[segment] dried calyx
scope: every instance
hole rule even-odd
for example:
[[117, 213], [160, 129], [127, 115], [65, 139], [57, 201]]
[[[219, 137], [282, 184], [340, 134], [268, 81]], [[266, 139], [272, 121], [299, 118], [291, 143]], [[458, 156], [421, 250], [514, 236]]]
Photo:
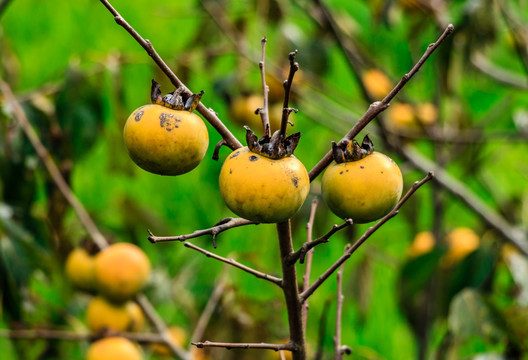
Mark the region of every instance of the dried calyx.
[[344, 140], [337, 144], [332, 140], [332, 145], [333, 157], [336, 163], [341, 163], [345, 162], [356, 161], [364, 158], [370, 154], [374, 151], [374, 146], [368, 134], [364, 137], [361, 145], [355, 140], [350, 141], [348, 140]]
[[246, 130], [246, 139], [248, 147], [252, 152], [259, 154], [272, 159], [280, 159], [284, 157], [293, 155], [294, 151], [298, 144], [301, 134], [300, 132], [295, 133], [287, 137], [282, 136], [279, 129], [271, 136], [265, 134], [260, 140], [248, 126], [243, 126]]
[[152, 82], [151, 93], [151, 97], [152, 103], [160, 105], [176, 110], [185, 110], [190, 112], [194, 111], [200, 102], [202, 96], [204, 92], [202, 91], [197, 94], [193, 94], [187, 98], [183, 92], [184, 88], [181, 87], [176, 89], [174, 92], [163, 96], [161, 92], [161, 86], [153, 78]]

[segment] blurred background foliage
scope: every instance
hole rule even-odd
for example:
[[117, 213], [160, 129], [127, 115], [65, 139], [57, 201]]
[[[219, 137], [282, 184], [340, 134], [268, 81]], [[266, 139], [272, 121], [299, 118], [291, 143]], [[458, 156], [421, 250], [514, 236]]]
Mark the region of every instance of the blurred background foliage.
[[[245, 135], [234, 105], [260, 93], [260, 39], [267, 36], [266, 62], [273, 105], [281, 100], [288, 52], [297, 49], [301, 71], [294, 81], [293, 106], [300, 110], [291, 117], [302, 138], [295, 154], [310, 170], [330, 148], [330, 141], [340, 139], [379, 95], [365, 77], [367, 70], [380, 69], [383, 77], [374, 81], [384, 95], [413, 65], [449, 22], [456, 30], [391, 104], [407, 104], [407, 112], [388, 111], [363, 131], [371, 134], [377, 149], [390, 155], [404, 171], [405, 189], [424, 176], [392, 144], [408, 146], [435, 161], [513, 225], [525, 230], [528, 225], [528, 90], [528, 3], [523, 0], [422, 0], [304, 1], [300, 0], [132, 2], [116, 0], [112, 4], [143, 37], [150, 39], [158, 52], [192, 91], [205, 90], [204, 103], [215, 111], [241, 141]], [[155, 269], [145, 293], [168, 324], [182, 327], [190, 336], [224, 266], [176, 243], [150, 244], [147, 240], [147, 228], [157, 235], [178, 235], [209, 227], [232, 213], [223, 204], [217, 184], [220, 167], [230, 150], [222, 147], [218, 163], [210, 158], [215, 144], [221, 139], [210, 125], [210, 150], [198, 168], [182, 177], [162, 177], [142, 171], [129, 159], [122, 141], [122, 128], [130, 112], [149, 101], [150, 81], [154, 77], [168, 93], [173, 87], [138, 44], [116, 23], [99, 1], [64, 1], [12, 0], [0, 15], [0, 75], [10, 84], [39, 135], [73, 189], [105, 235], [113, 241], [134, 242], [146, 252]], [[423, 188], [349, 260], [345, 268], [343, 342], [353, 349], [352, 359], [528, 359], [528, 260], [457, 197], [433, 182]], [[86, 332], [85, 309], [91, 295], [75, 290], [63, 275], [64, 259], [88, 235], [49, 177], [6, 105], [0, 114], [0, 324], [2, 328], [48, 328]], [[227, 270], [228, 283], [203, 340], [250, 342], [282, 342], [288, 337], [285, 307], [280, 290], [233, 268]], [[273, 224], [235, 228], [218, 236], [216, 253], [279, 276], [279, 253]], [[307, 334], [311, 358], [331, 359], [337, 285], [331, 279], [310, 298]], [[16, 341], [0, 338], [3, 359], [82, 359], [89, 343], [51, 340]], [[337, 234], [326, 244], [314, 249], [313, 280], [341, 255], [345, 246], [366, 231], [368, 223]], [[295, 247], [305, 241], [310, 202], [319, 196], [319, 179], [315, 179], [307, 202], [293, 220]], [[213, 359], [251, 359], [278, 356], [270, 352], [216, 350], [208, 352]], [[319, 201], [314, 228], [315, 237], [325, 234], [338, 219]], [[348, 60], [331, 30], [332, 25], [353, 51]], [[210, 236], [191, 241], [213, 251]], [[429, 103], [429, 116], [419, 116], [418, 107]], [[257, 116], [246, 113], [244, 121], [253, 124]], [[411, 245], [420, 232], [422, 241]], [[146, 357], [156, 359], [145, 347]]]

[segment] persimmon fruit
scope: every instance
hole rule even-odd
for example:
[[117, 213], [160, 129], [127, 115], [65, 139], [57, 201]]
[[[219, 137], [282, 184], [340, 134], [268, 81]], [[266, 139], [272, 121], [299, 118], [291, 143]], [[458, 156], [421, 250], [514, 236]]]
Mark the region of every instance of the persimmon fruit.
[[86, 360], [142, 360], [142, 353], [139, 347], [128, 339], [121, 337], [107, 337], [94, 342], [89, 346], [87, 353]]

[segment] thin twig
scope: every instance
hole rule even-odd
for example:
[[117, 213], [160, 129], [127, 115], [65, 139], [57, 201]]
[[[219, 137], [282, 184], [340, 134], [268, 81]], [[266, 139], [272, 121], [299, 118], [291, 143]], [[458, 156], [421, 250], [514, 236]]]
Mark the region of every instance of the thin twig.
[[[316, 197], [312, 200], [310, 213], [309, 220], [306, 225], [307, 233], [307, 243], [311, 242], [313, 238], [313, 226], [315, 218], [316, 208], [317, 210], [318, 201]], [[307, 253], [306, 258], [305, 272], [303, 276], [303, 289], [308, 288], [310, 281], [311, 266], [312, 262], [313, 254], [313, 250], [309, 250]], [[302, 306], [302, 320], [305, 333], [306, 332], [307, 318], [309, 307], [308, 301], [305, 301]]]
[[495, 80], [503, 84], [524, 90], [528, 89], [528, 78], [525, 76], [523, 77], [516, 73], [507, 70], [497, 66], [492, 63], [492, 62], [485, 58], [483, 54], [477, 53], [471, 57], [471, 62], [473, 66], [483, 73], [489, 76]]
[[296, 346], [291, 343], [281, 344], [259, 343], [238, 343], [220, 342], [216, 342], [207, 341], [203, 342], [198, 342], [191, 344], [199, 348], [212, 347], [217, 347], [226, 348], [227, 350], [234, 349], [267, 349], [277, 351], [283, 350], [294, 351], [296, 350]]
[[152, 232], [148, 231], [149, 233], [148, 240], [152, 243], [164, 242], [169, 241], [178, 241], [182, 242], [192, 238], [194, 238], [206, 235], [212, 235], [214, 240], [217, 235], [226, 230], [237, 227], [242, 226], [249, 225], [253, 224], [258, 225], [258, 223], [245, 219], [241, 218], [227, 218], [220, 220], [217, 224], [210, 228], [199, 230], [197, 230], [192, 233], [183, 235], [162, 237], [153, 235]]
[[[106, 7], [113, 16], [117, 24], [123, 27], [144, 49], [147, 53], [167, 76], [175, 87], [183, 89], [183, 94], [189, 96], [193, 94], [174, 73], [158, 54], [149, 40], [145, 39], [127, 22], [107, 0], [100, 0], [102, 4]], [[220, 134], [227, 144], [232, 150], [242, 147], [242, 145], [222, 122], [218, 117], [216, 113], [200, 103], [196, 109], [215, 129]]]
[[523, 254], [528, 255], [528, 236], [524, 231], [512, 225], [506, 220], [496, 211], [486, 204], [463, 183], [452, 176], [438, 165], [421, 154], [408, 144], [400, 148], [402, 154], [417, 168], [423, 170], [426, 168], [434, 170], [435, 176], [435, 181], [441, 185], [459, 198], [483, 218], [488, 224], [494, 228], [507, 240], [517, 247]]
[[[54, 340], [77, 341], [93, 341], [99, 339], [102, 335], [99, 333], [81, 333], [70, 331], [46, 329], [0, 329], [0, 338], [35, 340], [39, 339]], [[112, 332], [110, 336], [116, 336], [123, 337], [135, 342], [144, 343], [159, 343], [163, 341], [161, 334], [149, 333]]]
[[263, 108], [259, 109], [258, 110], [261, 117], [263, 127], [265, 135], [269, 136], [270, 134], [269, 112], [268, 101], [269, 88], [266, 84], [265, 67], [265, 49], [267, 40], [264, 36], [261, 41], [262, 51], [261, 55], [261, 59], [259, 63], [259, 67], [261, 75], [261, 79], [263, 95]]
[[334, 340], [334, 356], [335, 360], [342, 360], [344, 354], [351, 354], [351, 349], [347, 346], [341, 345], [341, 338], [342, 316], [342, 312], [344, 300], [343, 289], [343, 275], [345, 263], [343, 263], [340, 267], [336, 274], [337, 280], [337, 295], [336, 318], [336, 324]]
[[284, 139], [286, 136], [288, 121], [289, 116], [292, 111], [297, 113], [297, 110], [289, 107], [289, 102], [292, 84], [295, 73], [299, 70], [299, 64], [295, 61], [295, 57], [297, 53], [297, 49], [293, 52], [290, 52], [289, 55], [290, 68], [287, 81], [286, 79], [283, 84], [284, 90], [283, 112], [282, 115], [280, 133]]
[[[359, 120], [340, 142], [347, 140], [351, 140], [374, 118], [388, 107], [390, 102], [413, 76], [414, 76], [429, 57], [447, 37], [452, 33], [454, 29], [453, 25], [449, 24], [435, 43], [429, 45], [427, 49], [421, 58], [412, 68], [409, 73], [405, 74], [387, 96], [381, 101], [372, 103], [364, 114]], [[332, 152], [331, 150], [310, 170], [309, 175], [310, 181], [312, 181], [332, 162]]]
[[161, 337], [165, 345], [168, 346], [172, 353], [180, 358], [184, 360], [190, 360], [189, 354], [181, 347], [172, 340], [168, 330], [167, 326], [158, 314], [155, 309], [146, 297], [146, 296], [142, 294], [137, 294], [135, 300], [141, 308], [147, 318], [154, 327]]
[[255, 276], [255, 277], [269, 281], [281, 287], [282, 285], [282, 279], [273, 276], [256, 270], [249, 267], [245, 265], [241, 264], [236, 261], [232, 259], [226, 258], [213, 253], [199, 247], [191, 243], [186, 241], [183, 246], [190, 248], [199, 252], [203, 254], [208, 257], [215, 259], [230, 265], [238, 268], [246, 272]]
[[305, 301], [324, 281], [330, 277], [332, 273], [338, 269], [367, 239], [384, 224], [393, 217], [397, 215], [400, 208], [421, 186], [433, 178], [433, 173], [429, 172], [422, 180], [415, 182], [405, 195], [404, 195], [393, 209], [373, 226], [369, 228], [351, 247], [346, 250], [344, 254], [309, 287], [300, 294], [301, 301]]
[[316, 246], [329, 241], [330, 237], [340, 230], [352, 225], [353, 223], [352, 219], [346, 219], [345, 222], [339, 225], [335, 224], [329, 232], [313, 241], [307, 242], [304, 243], [299, 250], [291, 254], [290, 258], [288, 259], [291, 263], [295, 263], [298, 259], [302, 265], [307, 252]]
[[205, 331], [213, 313], [224, 292], [226, 285], [226, 270], [224, 267], [224, 271], [220, 275], [211, 295], [200, 317], [190, 338], [191, 342], [195, 342], [202, 338]]
[[57, 187], [71, 206], [88, 233], [98, 248], [103, 249], [108, 246], [108, 243], [95, 224], [81, 203], [72, 191], [53, 160], [51, 156], [40, 140], [37, 134], [31, 125], [25, 113], [10, 88], [8, 84], [0, 80], [0, 86], [5, 97], [6, 101], [9, 105], [14, 117], [24, 132], [46, 168]]

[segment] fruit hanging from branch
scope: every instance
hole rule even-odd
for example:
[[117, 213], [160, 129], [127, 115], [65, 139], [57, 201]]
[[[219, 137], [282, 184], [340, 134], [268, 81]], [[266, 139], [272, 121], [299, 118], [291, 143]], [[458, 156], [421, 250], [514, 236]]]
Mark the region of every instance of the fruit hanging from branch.
[[198, 166], [207, 151], [209, 140], [207, 128], [202, 119], [193, 112], [200, 101], [203, 92], [185, 98], [182, 88], [177, 89], [171, 94], [161, 96], [160, 85], [152, 79], [151, 99], [153, 104], [142, 106], [134, 111], [127, 120], [124, 129], [124, 141], [130, 156], [135, 163], [144, 170], [161, 175], [178, 175], [186, 173]]
[[332, 212], [342, 218], [350, 218], [356, 223], [367, 223], [381, 218], [394, 208], [401, 196], [403, 187], [403, 181], [401, 171], [395, 162], [386, 155], [374, 151], [374, 147], [367, 134], [360, 146], [355, 140], [338, 145], [333, 143], [334, 162], [329, 165], [322, 178], [322, 192], [324, 200]]
[[248, 146], [236, 150], [231, 153], [223, 164], [219, 178], [219, 188], [226, 205], [237, 215], [250, 220], [263, 223], [271, 223], [282, 222], [292, 217], [299, 209], [304, 202], [308, 194], [310, 185], [308, 174], [304, 166], [293, 154], [300, 137], [300, 133], [293, 134], [285, 138], [277, 130], [271, 137], [266, 135], [260, 139], [246, 126], [246, 138]]

